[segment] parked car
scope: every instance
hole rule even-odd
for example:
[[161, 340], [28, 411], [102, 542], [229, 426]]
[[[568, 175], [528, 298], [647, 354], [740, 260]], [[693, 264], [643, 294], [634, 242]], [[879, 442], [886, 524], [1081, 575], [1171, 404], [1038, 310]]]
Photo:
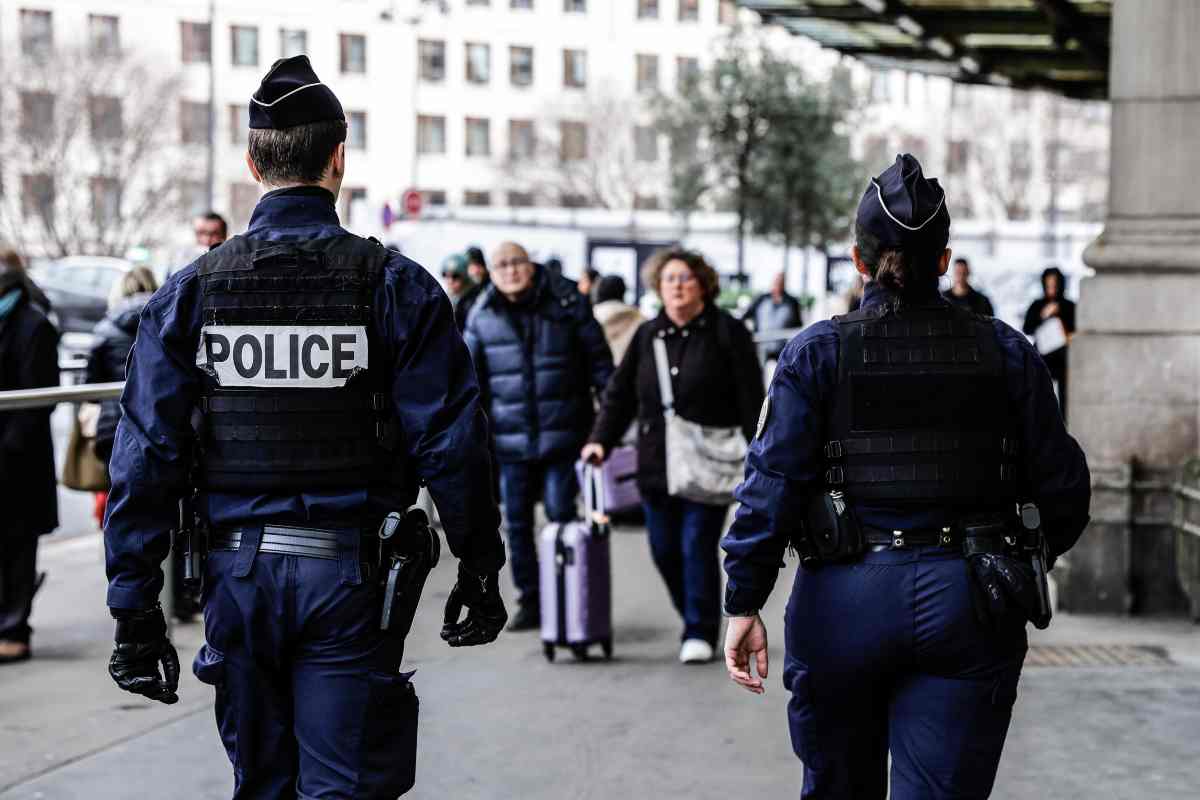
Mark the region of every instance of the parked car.
[[73, 256], [56, 260], [31, 270], [32, 278], [50, 299], [61, 331], [89, 333], [106, 313], [109, 294], [116, 280], [134, 266], [124, 259], [93, 256]]

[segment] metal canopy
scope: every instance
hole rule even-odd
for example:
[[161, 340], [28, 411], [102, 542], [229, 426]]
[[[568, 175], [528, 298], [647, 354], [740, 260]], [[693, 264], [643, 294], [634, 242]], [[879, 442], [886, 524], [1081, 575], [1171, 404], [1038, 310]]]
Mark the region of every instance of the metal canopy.
[[1112, 0], [739, 0], [741, 6], [758, 12], [763, 19], [875, 66], [900, 68], [946, 76], [959, 82], [1045, 89], [1078, 99], [1103, 99], [1107, 98]]

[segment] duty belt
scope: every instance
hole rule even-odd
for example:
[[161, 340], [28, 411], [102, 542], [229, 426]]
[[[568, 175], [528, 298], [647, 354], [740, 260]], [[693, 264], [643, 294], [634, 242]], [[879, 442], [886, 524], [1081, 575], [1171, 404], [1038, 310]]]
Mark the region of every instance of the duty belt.
[[[342, 538], [348, 534], [336, 530], [294, 527], [275, 525], [265, 525], [258, 546], [258, 552], [337, 560], [340, 554]], [[227, 529], [217, 531], [210, 537], [209, 550], [236, 551], [240, 549], [243, 533], [243, 529]], [[363, 532], [360, 554], [371, 553], [371, 547], [378, 548], [378, 539]]]
[[908, 531], [882, 529], [863, 525], [863, 537], [865, 545], [872, 550], [900, 548], [915, 546], [936, 546], [957, 548], [962, 542], [962, 533], [955, 528], [927, 529]]

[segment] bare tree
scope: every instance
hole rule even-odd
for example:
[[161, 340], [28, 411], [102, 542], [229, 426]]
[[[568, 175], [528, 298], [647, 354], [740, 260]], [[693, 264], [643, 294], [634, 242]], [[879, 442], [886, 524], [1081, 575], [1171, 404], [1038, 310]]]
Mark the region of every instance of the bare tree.
[[[188, 179], [202, 179], [202, 164], [191, 170], [186, 149], [179, 144], [182, 76], [123, 52], [101, 54], [85, 48], [59, 48], [39, 55], [7, 58], [0, 74], [0, 106], [9, 112], [0, 117], [0, 177], [5, 180], [0, 202], [0, 235], [25, 248], [54, 257], [78, 254], [121, 256], [133, 245], [155, 246], [184, 212]], [[200, 130], [201, 142], [208, 133]]]

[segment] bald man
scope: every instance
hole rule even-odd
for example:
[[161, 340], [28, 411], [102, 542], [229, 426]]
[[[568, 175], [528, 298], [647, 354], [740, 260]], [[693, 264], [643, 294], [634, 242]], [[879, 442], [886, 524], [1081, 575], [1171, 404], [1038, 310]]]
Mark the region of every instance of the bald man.
[[537, 554], [534, 539], [534, 505], [541, 500], [552, 523], [574, 520], [577, 487], [573, 463], [590, 430], [593, 419], [593, 397], [603, 390], [614, 368], [610, 350], [586, 296], [579, 294], [574, 283], [533, 263], [523, 246], [505, 241], [492, 254], [489, 284], [472, 310], [465, 331], [490, 420], [500, 478], [512, 572], [519, 604], [508, 629], [516, 631], [537, 629], [540, 625]]

